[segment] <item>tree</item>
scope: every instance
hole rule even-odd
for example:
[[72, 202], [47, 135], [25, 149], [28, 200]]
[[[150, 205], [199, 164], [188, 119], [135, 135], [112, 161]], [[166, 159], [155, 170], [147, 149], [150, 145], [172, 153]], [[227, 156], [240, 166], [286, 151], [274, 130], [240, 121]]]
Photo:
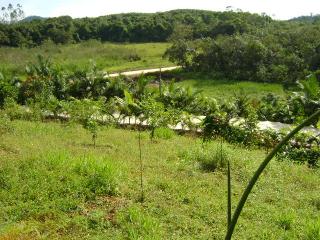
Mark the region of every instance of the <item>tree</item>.
[[96, 147], [96, 140], [98, 136], [99, 126], [99, 121], [103, 121], [102, 113], [104, 106], [104, 99], [100, 99], [97, 101], [95, 101], [87, 99], [77, 100], [79, 99], [74, 99], [74, 100], [67, 103], [66, 103], [65, 107], [67, 111], [70, 116], [72, 121], [79, 123], [83, 126], [83, 128], [90, 132], [92, 136], [92, 139], [94, 147]]
[[22, 8], [22, 5], [18, 4], [14, 7], [14, 5], [10, 3], [7, 7], [1, 7], [0, 23], [9, 24], [15, 23], [23, 19], [24, 17], [24, 12]]
[[150, 136], [150, 140], [153, 141], [154, 137], [155, 129], [161, 127], [168, 127], [169, 125], [173, 125], [173, 126], [178, 123], [181, 118], [181, 113], [180, 111], [176, 109], [168, 108], [166, 109], [164, 105], [160, 102], [158, 102], [154, 99], [150, 97], [147, 98], [142, 100], [140, 104], [144, 115], [144, 119], [146, 119], [150, 128], [151, 128]]

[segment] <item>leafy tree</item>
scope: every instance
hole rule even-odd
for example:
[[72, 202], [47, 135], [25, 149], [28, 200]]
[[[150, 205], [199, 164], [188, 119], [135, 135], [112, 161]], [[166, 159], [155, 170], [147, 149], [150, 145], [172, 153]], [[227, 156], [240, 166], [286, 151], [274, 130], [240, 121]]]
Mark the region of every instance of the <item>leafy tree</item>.
[[84, 129], [88, 130], [91, 134], [94, 147], [96, 147], [96, 140], [98, 136], [99, 125], [99, 121], [103, 121], [102, 116], [104, 105], [104, 99], [100, 99], [99, 101], [95, 101], [87, 99], [84, 99], [80, 100], [74, 99], [74, 100], [67, 103], [65, 103], [65, 107], [66, 111], [70, 116], [72, 121], [78, 122], [82, 125]]
[[140, 103], [144, 117], [147, 121], [149, 126], [151, 129], [150, 135], [150, 139], [153, 140], [154, 138], [154, 133], [156, 128], [163, 127], [168, 127], [168, 125], [175, 125], [180, 119], [180, 111], [176, 110], [177, 109], [170, 108], [166, 109], [162, 103], [158, 102], [154, 99], [149, 97], [145, 99]]
[[14, 5], [10, 3], [7, 7], [3, 6], [1, 8], [0, 23], [10, 24], [15, 23], [24, 18], [24, 12], [22, 8], [22, 5], [18, 4], [15, 7]]

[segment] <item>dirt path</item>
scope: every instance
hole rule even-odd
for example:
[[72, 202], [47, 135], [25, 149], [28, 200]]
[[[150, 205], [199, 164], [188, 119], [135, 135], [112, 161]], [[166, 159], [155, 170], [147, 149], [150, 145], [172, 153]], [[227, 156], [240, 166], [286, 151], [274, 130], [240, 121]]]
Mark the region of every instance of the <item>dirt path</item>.
[[175, 66], [171, 67], [157, 68], [152, 69], [148, 69], [138, 70], [122, 72], [118, 73], [106, 74], [105, 77], [117, 77], [121, 75], [128, 76], [138, 76], [142, 74], [151, 73], [156, 73], [162, 71], [162, 72], [176, 70], [174, 69], [182, 68], [179, 66]]

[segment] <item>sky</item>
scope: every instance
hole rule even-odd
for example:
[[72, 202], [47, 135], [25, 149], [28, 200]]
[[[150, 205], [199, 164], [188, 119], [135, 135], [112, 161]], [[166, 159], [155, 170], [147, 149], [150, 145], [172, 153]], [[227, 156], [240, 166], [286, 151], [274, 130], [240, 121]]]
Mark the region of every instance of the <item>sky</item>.
[[74, 18], [81, 17], [92, 17], [116, 13], [139, 12], [161, 12], [176, 9], [200, 9], [216, 11], [224, 11], [230, 5], [234, 10], [239, 9], [253, 13], [265, 13], [275, 19], [279, 19], [284, 20], [303, 15], [318, 14], [320, 13], [320, 0], [0, 0], [0, 7], [6, 6], [10, 3], [15, 4], [20, 3], [22, 6], [26, 16], [35, 15], [46, 17], [54, 17], [64, 15], [68, 15]]

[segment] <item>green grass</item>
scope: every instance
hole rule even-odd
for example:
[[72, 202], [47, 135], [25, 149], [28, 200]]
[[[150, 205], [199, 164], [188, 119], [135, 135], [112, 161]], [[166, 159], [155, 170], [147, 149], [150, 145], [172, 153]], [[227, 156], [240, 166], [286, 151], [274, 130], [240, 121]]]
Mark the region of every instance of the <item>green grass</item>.
[[185, 87], [189, 86], [195, 89], [202, 91], [205, 95], [220, 99], [229, 99], [239, 92], [242, 92], [248, 96], [258, 98], [269, 93], [274, 93], [281, 96], [285, 94], [282, 84], [272, 83], [264, 83], [245, 81], [235, 81], [224, 79], [216, 79], [218, 78], [202, 74], [192, 73], [183, 73], [178, 75], [182, 79], [177, 84]]
[[[103, 128], [97, 140], [97, 148], [92, 147], [90, 134], [78, 125], [67, 126], [56, 123], [44, 123], [16, 121], [13, 124], [14, 131], [0, 136], [0, 224], [0, 239], [223, 239], [226, 229], [226, 174], [224, 169], [213, 172], [204, 171], [196, 160], [185, 155], [189, 152], [199, 148], [201, 141], [195, 138], [175, 135], [166, 140], [159, 138], [151, 142], [146, 131], [142, 133], [142, 154], [144, 165], [145, 203], [139, 203], [139, 165], [138, 132], [111, 128]], [[319, 235], [319, 217], [320, 205], [318, 188], [320, 173], [319, 169], [311, 169], [303, 165], [295, 165], [287, 161], [279, 162], [273, 160], [257, 184], [245, 207], [235, 231], [234, 239], [316, 239]], [[238, 146], [228, 145], [232, 169], [233, 208], [252, 174], [265, 156], [264, 151], [245, 149]], [[216, 141], [208, 145], [206, 149], [214, 154], [220, 143]]]
[[[0, 50], [0, 57], [1, 61], [0, 66], [0, 71], [9, 72], [14, 72], [18, 74], [22, 74], [26, 65], [30, 62], [36, 62], [37, 55], [40, 54], [51, 58], [53, 62], [62, 66], [68, 69], [79, 69], [87, 67], [90, 63], [90, 59], [94, 61], [99, 69], [109, 72], [114, 72], [134, 69], [155, 68], [163, 66], [172, 66], [173, 64], [162, 58], [163, 52], [169, 47], [169, 43], [149, 43], [129, 44], [101, 43], [97, 41], [89, 41], [78, 44], [62, 45], [56, 45], [49, 43], [42, 46], [30, 49], [11, 48], [1, 47]], [[130, 56], [139, 56], [141, 60], [130, 60]]]

